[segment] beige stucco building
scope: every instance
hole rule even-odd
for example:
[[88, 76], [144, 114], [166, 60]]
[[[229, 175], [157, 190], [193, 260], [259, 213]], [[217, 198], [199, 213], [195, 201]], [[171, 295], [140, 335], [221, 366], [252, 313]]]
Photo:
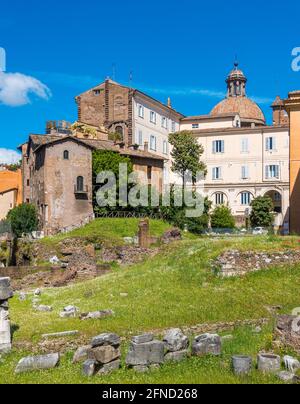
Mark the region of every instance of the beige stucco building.
[[[181, 120], [180, 129], [192, 131], [204, 149], [203, 161], [207, 164], [208, 173], [199, 190], [212, 201], [213, 205], [228, 204], [239, 223], [243, 226], [250, 211], [250, 204], [254, 197], [268, 195], [272, 198], [276, 215], [275, 224], [287, 231], [289, 222], [289, 137], [288, 116], [284, 108], [283, 102], [278, 96], [272, 106], [273, 112], [273, 125], [268, 127], [264, 114], [258, 105], [247, 97], [246, 92], [247, 79], [236, 63], [226, 80], [227, 88], [227, 95], [225, 99], [215, 106], [209, 115], [186, 117]], [[180, 180], [173, 175], [171, 181], [176, 182]]]

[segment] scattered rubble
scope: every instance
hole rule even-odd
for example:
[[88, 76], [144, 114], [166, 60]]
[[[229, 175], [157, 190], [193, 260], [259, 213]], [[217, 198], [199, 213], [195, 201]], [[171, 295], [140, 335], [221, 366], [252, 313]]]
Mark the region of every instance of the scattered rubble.
[[84, 320], [95, 319], [102, 319], [113, 316], [114, 315], [114, 311], [112, 310], [105, 310], [101, 311], [98, 311], [86, 313], [82, 313], [80, 316], [80, 319], [84, 321]]
[[96, 375], [107, 374], [120, 368], [121, 364], [120, 338], [115, 334], [102, 334], [92, 339], [91, 348], [87, 350], [87, 360], [83, 364], [82, 371], [85, 376], [90, 377]]
[[212, 355], [217, 356], [221, 355], [222, 345], [222, 341], [220, 336], [216, 334], [205, 334], [199, 336], [194, 339], [192, 346], [192, 354], [195, 356], [199, 356]]

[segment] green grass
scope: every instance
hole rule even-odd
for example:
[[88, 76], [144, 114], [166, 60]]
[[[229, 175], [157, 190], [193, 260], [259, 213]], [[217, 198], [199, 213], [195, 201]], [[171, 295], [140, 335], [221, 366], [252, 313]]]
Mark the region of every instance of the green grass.
[[[66, 234], [62, 234], [52, 237], [48, 237], [42, 240], [41, 243], [47, 245], [52, 246], [63, 240], [73, 238], [82, 238], [94, 242], [103, 242], [107, 244], [123, 244], [123, 237], [133, 237], [137, 235], [138, 229], [139, 219], [111, 219], [101, 218], [93, 221], [89, 224], [82, 228], [78, 229]], [[152, 236], [159, 237], [168, 229], [172, 228], [171, 224], [158, 220], [150, 220], [150, 231]]]
[[[53, 370], [16, 375], [14, 374], [14, 370], [17, 363], [27, 352], [21, 352], [15, 353], [6, 358], [4, 363], [0, 367], [0, 383], [11, 384], [45, 384], [49, 383], [54, 384], [137, 384], [141, 383], [148, 384], [240, 384], [275, 384], [280, 382], [273, 376], [265, 376], [258, 372], [255, 368], [257, 353], [265, 348], [269, 344], [270, 336], [270, 327], [265, 327], [261, 335], [253, 334], [250, 328], [242, 328], [238, 329], [233, 332], [233, 340], [224, 342], [222, 357], [190, 358], [179, 364], [167, 364], [161, 367], [161, 369], [152, 371], [146, 374], [138, 374], [131, 370], [124, 369], [124, 367], [118, 371], [106, 376], [97, 376], [93, 378], [82, 377], [80, 364], [73, 365], [72, 360], [73, 354], [70, 352], [62, 356], [59, 367]], [[237, 353], [246, 354], [253, 358], [253, 371], [249, 376], [243, 377], [236, 377], [233, 373], [231, 367], [231, 357]], [[126, 347], [122, 353], [123, 364], [126, 354]]]
[[[32, 310], [30, 298], [25, 302], [20, 302], [16, 296], [11, 302], [11, 318], [15, 328], [14, 341], [36, 343], [40, 341], [42, 334], [70, 330], [80, 330], [80, 336], [88, 341], [92, 337], [103, 332], [115, 332], [128, 339], [133, 334], [172, 327], [192, 326], [197, 324], [223, 322], [249, 319], [272, 318], [269, 310], [270, 306], [283, 306], [282, 313], [290, 313], [293, 308], [300, 306], [299, 288], [300, 284], [300, 264], [292, 267], [270, 269], [250, 274], [242, 278], [221, 279], [213, 275], [210, 264], [221, 252], [231, 249], [266, 251], [277, 251], [287, 249], [299, 248], [299, 239], [292, 237], [288, 238], [272, 237], [246, 237], [241, 239], [219, 240], [201, 239], [185, 240], [163, 248], [160, 254], [141, 263], [124, 269], [119, 269], [101, 278], [59, 289], [44, 289], [40, 303], [52, 305], [54, 309], [53, 313], [37, 313]], [[226, 343], [225, 358], [192, 359], [180, 365], [169, 365], [148, 375], [137, 375], [123, 370], [105, 378], [94, 380], [92, 382], [117, 382], [131, 383], [138, 382], [157, 383], [164, 382], [185, 383], [189, 382], [202, 383], [210, 382], [237, 383], [241, 381], [233, 376], [229, 368], [230, 354], [245, 353], [257, 354], [258, 350], [265, 348], [270, 341], [270, 329], [265, 330], [263, 336], [253, 336], [248, 329], [236, 330], [236, 338], [234, 343]], [[4, 373], [8, 380], [19, 382], [91, 382], [80, 377], [80, 368], [70, 364], [70, 356], [63, 357], [61, 367], [51, 372], [14, 377], [12, 371], [22, 353], [16, 351], [6, 359], [4, 364], [0, 366], [0, 383]], [[82, 312], [106, 309], [113, 309], [115, 313], [114, 317], [101, 320], [81, 321], [77, 319], [59, 319], [59, 312], [69, 303], [78, 306]], [[255, 372], [246, 382], [250, 383], [275, 381], [263, 378]], [[162, 232], [162, 223], [152, 224], [152, 232]], [[125, 227], [118, 231], [120, 238], [125, 234]], [[107, 225], [105, 232], [117, 233]], [[129, 297], [121, 297], [120, 293], [127, 293]]]

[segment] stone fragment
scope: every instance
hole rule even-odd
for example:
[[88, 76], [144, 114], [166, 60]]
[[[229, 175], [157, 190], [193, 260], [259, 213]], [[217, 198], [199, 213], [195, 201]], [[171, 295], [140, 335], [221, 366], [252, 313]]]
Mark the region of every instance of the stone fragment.
[[98, 363], [103, 365], [119, 359], [121, 355], [120, 349], [118, 348], [114, 348], [113, 346], [107, 345], [109, 346], [101, 346], [93, 348], [88, 351], [88, 359], [94, 360]]
[[146, 366], [153, 364], [162, 364], [164, 361], [164, 343], [160, 341], [155, 340], [147, 343], [140, 344], [136, 344], [132, 342], [130, 345], [128, 354], [126, 358], [126, 365], [129, 367], [137, 366], [141, 365]]
[[83, 362], [87, 360], [88, 358], [88, 352], [91, 348], [91, 345], [86, 345], [88, 346], [83, 346], [78, 348], [74, 355], [73, 360], [73, 364]]
[[144, 334], [139, 336], [135, 336], [132, 338], [132, 342], [138, 344], [150, 342], [154, 340], [154, 338], [153, 334], [147, 333], [149, 334]]
[[103, 365], [100, 369], [97, 374], [100, 375], [105, 375], [117, 370], [120, 369], [121, 365], [121, 359], [120, 361], [119, 359], [114, 361]]
[[22, 292], [20, 292], [19, 295], [19, 301], [26, 301], [27, 296], [26, 293]]
[[94, 376], [97, 372], [97, 365], [96, 361], [92, 360], [86, 360], [83, 364], [82, 368], [82, 372], [84, 376], [90, 377]]
[[183, 351], [171, 352], [167, 353], [165, 356], [165, 362], [179, 362], [187, 359], [188, 357], [188, 350], [181, 350]]
[[68, 331], [55, 333], [45, 334], [42, 335], [43, 338], [60, 338], [65, 337], [78, 335], [79, 333], [79, 331], [75, 330], [73, 331]]
[[36, 289], [34, 292], [34, 296], [39, 297], [37, 296], [41, 296], [41, 294], [42, 294], [40, 289]]
[[94, 348], [100, 346], [102, 346], [111, 345], [115, 347], [119, 347], [120, 343], [120, 338], [118, 335], [111, 333], [105, 333], [103, 334], [102, 334], [93, 338], [91, 342], [92, 347]]
[[133, 370], [138, 373], [147, 373], [149, 371], [149, 367], [144, 365], [135, 365], [137, 366], [133, 366]]
[[285, 367], [287, 371], [295, 374], [300, 368], [300, 363], [297, 359], [290, 356], [285, 356], [283, 360], [284, 360]]
[[61, 356], [57, 353], [53, 354], [45, 355], [41, 356], [37, 356], [27, 357], [20, 360], [15, 370], [16, 374], [27, 372], [39, 370], [45, 370], [55, 368], [59, 363], [60, 357]]
[[10, 285], [10, 278], [6, 277], [2, 278], [0, 278], [0, 301], [5, 301], [13, 297], [13, 291]]
[[188, 348], [189, 344], [189, 339], [184, 335], [180, 329], [172, 329], [168, 331], [167, 332], [165, 336], [164, 335], [163, 341], [168, 352], [174, 352], [178, 351], [185, 350]]
[[265, 373], [275, 373], [279, 371], [280, 371], [281, 365], [281, 360], [280, 356], [271, 354], [259, 354], [258, 357], [258, 370]]
[[282, 371], [277, 374], [278, 379], [284, 382], [285, 383], [289, 383], [294, 384], [299, 383], [300, 379], [299, 377], [298, 377], [293, 373], [286, 371]]
[[63, 311], [60, 313], [60, 317], [63, 318], [76, 318], [78, 310], [78, 308], [74, 306], [66, 306]]
[[220, 336], [216, 334], [204, 334], [197, 337], [196, 337], [192, 345], [192, 354], [195, 356], [213, 355], [217, 356], [221, 355], [222, 343]]
[[80, 319], [82, 320], [97, 319], [101, 319], [109, 317], [114, 315], [114, 312], [111, 310], [105, 310], [101, 311], [98, 311], [86, 313], [81, 314]]
[[40, 306], [36, 306], [35, 310], [41, 312], [52, 312], [53, 310], [54, 309], [50, 306], [42, 305], [38, 305]]
[[252, 369], [252, 358], [248, 356], [241, 355], [237, 355], [232, 357], [232, 361], [234, 373], [237, 375], [245, 375], [250, 373]]

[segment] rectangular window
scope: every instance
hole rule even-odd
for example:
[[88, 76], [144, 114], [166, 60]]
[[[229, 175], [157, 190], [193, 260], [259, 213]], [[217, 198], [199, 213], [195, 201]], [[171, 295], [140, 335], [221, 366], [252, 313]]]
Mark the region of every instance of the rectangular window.
[[280, 175], [280, 172], [279, 165], [268, 165], [270, 166], [266, 166], [266, 179], [279, 179]]
[[223, 205], [224, 203], [224, 194], [222, 193], [216, 193], [215, 196], [215, 205]]
[[143, 146], [143, 133], [140, 129], [138, 132], [137, 143], [139, 146]]
[[192, 129], [198, 129], [199, 128], [199, 124], [192, 124]]
[[166, 117], [162, 117], [162, 127], [166, 129], [168, 129], [168, 119]]
[[144, 118], [144, 107], [142, 105], [138, 105], [138, 115], [140, 118]]
[[213, 168], [213, 180], [217, 180], [221, 179], [222, 175], [222, 168], [220, 167], [217, 167]]
[[170, 129], [172, 129], [172, 133], [175, 133], [176, 131], [176, 124], [173, 120], [172, 122], [172, 126], [171, 124], [172, 128]]
[[151, 135], [150, 138], [150, 148], [152, 151], [156, 151], [157, 149], [157, 141], [155, 136]]
[[168, 155], [168, 143], [169, 142], [165, 141], [163, 143], [163, 154]]
[[266, 151], [272, 151], [276, 150], [276, 139], [273, 137], [267, 137], [266, 140]]
[[151, 182], [152, 178], [152, 168], [153, 167], [149, 166], [147, 168], [147, 177], [149, 182]]
[[244, 153], [248, 153], [249, 151], [249, 143], [248, 138], [243, 138], [241, 141], [241, 152]]
[[224, 153], [225, 148], [224, 145], [224, 140], [217, 140], [213, 142], [213, 153], [215, 154], [220, 153]]
[[249, 167], [247, 166], [242, 166], [242, 179], [249, 179]]
[[241, 205], [245, 206], [249, 206], [251, 204], [251, 200], [252, 198], [251, 193], [247, 192], [242, 192], [241, 195]]
[[154, 124], [156, 124], [156, 113], [154, 111], [150, 111], [150, 122]]

